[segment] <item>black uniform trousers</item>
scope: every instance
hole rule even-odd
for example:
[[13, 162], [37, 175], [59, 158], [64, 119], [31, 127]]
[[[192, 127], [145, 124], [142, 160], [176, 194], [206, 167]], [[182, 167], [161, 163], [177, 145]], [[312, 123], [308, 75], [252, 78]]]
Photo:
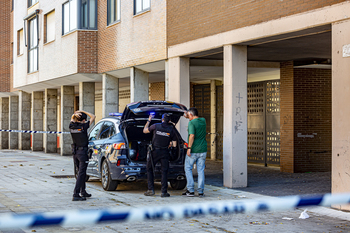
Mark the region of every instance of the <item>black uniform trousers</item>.
[[75, 166], [78, 168], [78, 174], [75, 187], [73, 196], [76, 197], [80, 196], [79, 193], [83, 194], [86, 193], [86, 187], [85, 183], [86, 177], [86, 172], [88, 164], [89, 159], [88, 158], [87, 149], [78, 149], [77, 151], [76, 149], [76, 154], [73, 155], [73, 158]]
[[[161, 170], [162, 174], [161, 179], [161, 186], [162, 184], [161, 191], [163, 193], [167, 193], [168, 183], [167, 176], [168, 178], [169, 158], [169, 150], [167, 149], [154, 149], [151, 153], [147, 160], [147, 168], [148, 186], [148, 190], [154, 190], [154, 177], [153, 168], [159, 162], [161, 163]], [[150, 156], [152, 156], [153, 163], [153, 167], [152, 168], [152, 162]]]

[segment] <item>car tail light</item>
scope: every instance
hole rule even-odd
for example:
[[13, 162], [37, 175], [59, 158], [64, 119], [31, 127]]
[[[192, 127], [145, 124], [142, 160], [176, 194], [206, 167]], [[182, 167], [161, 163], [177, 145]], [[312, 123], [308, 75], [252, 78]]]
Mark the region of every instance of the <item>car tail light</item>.
[[189, 148], [188, 147], [188, 143], [184, 143], [185, 149]]
[[113, 148], [117, 150], [124, 149], [125, 147], [125, 143], [114, 143], [113, 146]]
[[120, 166], [121, 162], [119, 159], [117, 162], [117, 166]]

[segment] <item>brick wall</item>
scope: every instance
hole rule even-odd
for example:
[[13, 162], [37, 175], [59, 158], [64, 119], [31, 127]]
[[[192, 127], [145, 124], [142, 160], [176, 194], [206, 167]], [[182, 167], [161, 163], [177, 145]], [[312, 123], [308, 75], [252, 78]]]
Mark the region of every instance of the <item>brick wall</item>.
[[133, 14], [133, 1], [129, 0], [127, 1], [121, 1], [121, 20], [111, 25], [107, 26], [107, 1], [98, 1], [98, 61], [98, 72], [101, 73], [108, 71], [115, 70], [141, 64], [162, 60], [167, 58], [166, 36], [166, 1], [162, 0], [151, 0], [151, 10], [135, 16]]
[[294, 172], [294, 123], [294, 93], [293, 62], [291, 61], [282, 63], [281, 62], [280, 69], [280, 170], [283, 172]]
[[[332, 100], [331, 93], [332, 91], [331, 70], [325, 69], [294, 69], [294, 130], [294, 172], [306, 172], [310, 171], [314, 172], [331, 171], [332, 136]], [[302, 137], [302, 135], [313, 135], [313, 138], [306, 137]]]
[[165, 83], [163, 82], [158, 82], [156, 83], [152, 83], [150, 84], [149, 93], [149, 99], [152, 100], [165, 100]]
[[328, 6], [347, 1], [345, 0], [256, 0], [252, 1], [244, 0], [167, 0], [167, 42], [169, 46], [175, 45], [196, 39], [240, 28], [279, 18]]
[[331, 111], [331, 70], [319, 69], [293, 69], [293, 62], [286, 62], [281, 64], [280, 117], [280, 153], [281, 151], [280, 166], [282, 172], [306, 172], [331, 171], [332, 126]]
[[11, 23], [11, 0], [2, 0], [0, 3], [0, 53], [1, 57], [0, 62], [0, 92], [10, 92], [10, 74], [11, 52], [11, 31], [10, 27]]
[[78, 31], [78, 56], [77, 54], [78, 60], [78, 73], [97, 73], [97, 51], [98, 47], [97, 36], [97, 31]]

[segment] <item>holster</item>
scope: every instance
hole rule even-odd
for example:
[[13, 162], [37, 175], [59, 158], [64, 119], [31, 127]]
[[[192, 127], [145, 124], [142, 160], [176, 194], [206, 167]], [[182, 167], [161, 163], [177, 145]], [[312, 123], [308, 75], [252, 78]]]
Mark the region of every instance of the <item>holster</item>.
[[76, 153], [76, 144], [75, 143], [71, 144], [71, 146], [72, 154], [75, 155]]

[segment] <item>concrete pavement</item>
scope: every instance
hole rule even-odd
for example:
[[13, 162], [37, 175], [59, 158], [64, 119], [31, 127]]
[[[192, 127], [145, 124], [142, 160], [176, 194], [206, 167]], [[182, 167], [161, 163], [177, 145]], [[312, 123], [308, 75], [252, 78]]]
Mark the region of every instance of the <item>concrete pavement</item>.
[[[192, 197], [181, 197], [182, 191], [169, 189], [170, 198], [160, 198], [160, 184], [156, 184], [156, 196], [147, 197], [142, 194], [147, 188], [146, 182], [127, 183], [119, 185], [117, 191], [105, 192], [102, 188], [99, 180], [94, 179], [87, 183], [87, 191], [94, 196], [84, 202], [71, 202], [75, 180], [73, 176], [73, 162], [70, 156], [64, 157], [54, 154], [46, 154], [42, 152], [35, 152], [15, 150], [0, 150], [0, 213], [49, 212], [64, 210], [87, 209], [100, 209], [114, 207], [135, 207], [195, 202], [201, 202], [219, 200], [240, 200], [267, 197], [260, 194], [234, 189], [228, 189], [212, 185], [206, 185], [204, 198]], [[176, 221], [172, 220], [129, 223], [113, 223], [90, 226], [60, 227], [38, 227], [31, 229], [16, 229], [1, 232], [140, 232], [276, 232], [350, 232], [350, 214], [328, 208], [315, 208], [308, 212], [311, 218], [303, 220], [298, 218], [303, 210], [299, 209], [280, 212], [270, 212], [254, 214], [221, 215], [190, 218]], [[294, 220], [283, 220], [282, 217], [290, 217]]]

